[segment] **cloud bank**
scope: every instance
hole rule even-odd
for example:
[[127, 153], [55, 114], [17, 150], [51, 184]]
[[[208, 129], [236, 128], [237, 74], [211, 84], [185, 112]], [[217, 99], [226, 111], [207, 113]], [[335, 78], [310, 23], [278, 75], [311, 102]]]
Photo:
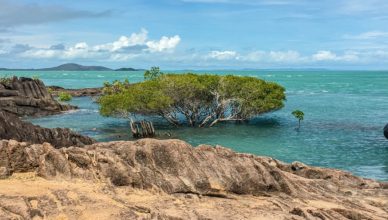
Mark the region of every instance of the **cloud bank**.
[[63, 44], [52, 45], [44, 48], [18, 44], [11, 47], [8, 54], [11, 56], [15, 56], [34, 59], [50, 58], [64, 60], [89, 59], [105, 59], [113, 61], [124, 61], [142, 55], [158, 53], [171, 53], [179, 44], [181, 40], [180, 36], [176, 35], [171, 37], [163, 36], [158, 40], [152, 40], [148, 39], [148, 32], [146, 29], [142, 29], [139, 33], [133, 33], [129, 36], [120, 36], [116, 41], [95, 45], [90, 45], [86, 42], [80, 42], [67, 47]]

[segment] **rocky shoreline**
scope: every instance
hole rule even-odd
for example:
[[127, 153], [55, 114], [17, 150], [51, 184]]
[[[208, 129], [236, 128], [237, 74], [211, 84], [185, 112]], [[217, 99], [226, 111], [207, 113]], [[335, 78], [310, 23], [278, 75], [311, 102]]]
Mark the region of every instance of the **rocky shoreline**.
[[34, 117], [58, 114], [70, 110], [77, 109], [77, 107], [59, 102], [53, 98], [42, 81], [38, 79], [11, 77], [13, 78], [5, 78], [0, 81], [0, 139], [12, 139], [20, 141], [26, 141], [31, 143], [40, 144], [48, 142], [57, 147], [77, 146], [81, 146], [94, 143], [94, 140], [76, 133], [66, 128], [55, 128], [53, 129], [43, 128], [21, 120], [20, 117], [30, 116]]
[[62, 87], [56, 86], [47, 86], [47, 87], [50, 91], [51, 94], [55, 97], [56, 97], [60, 94], [58, 93], [64, 92], [68, 93], [74, 97], [96, 96], [100, 96], [102, 93], [102, 88], [91, 88], [73, 89], [66, 89]]
[[0, 110], [2, 110], [14, 114], [18, 116], [41, 116], [57, 114], [61, 112], [75, 109], [78, 107], [57, 102], [48, 92], [43, 82], [38, 79], [34, 79], [22, 77], [11, 77], [13, 78], [3, 79], [0, 83]]
[[[0, 141], [0, 176], [5, 179], [0, 181], [0, 219], [12, 219], [8, 217], [31, 219], [37, 217], [41, 219], [53, 219], [61, 217], [65, 219], [93, 218], [106, 219], [337, 219], [386, 219], [388, 215], [388, 184], [355, 176], [343, 171], [307, 166], [298, 162], [287, 164], [271, 158], [237, 153], [219, 146], [214, 147], [205, 145], [194, 147], [180, 140], [165, 140], [143, 139], [135, 142], [129, 141], [98, 143], [81, 147], [72, 147], [56, 149], [50, 144], [31, 144], [9, 140]], [[38, 185], [44, 185], [43, 192]], [[11, 191], [9, 184], [13, 187]]]
[[38, 144], [42, 144], [46, 142], [50, 143], [58, 148], [62, 147], [75, 146], [83, 146], [89, 144], [95, 143], [95, 140], [86, 136], [83, 136], [79, 134], [74, 132], [67, 128], [55, 128], [51, 129], [47, 128], [43, 128], [21, 120], [16, 116], [12, 114], [0, 110], [0, 139], [11, 139], [19, 141], [25, 141], [31, 143]]

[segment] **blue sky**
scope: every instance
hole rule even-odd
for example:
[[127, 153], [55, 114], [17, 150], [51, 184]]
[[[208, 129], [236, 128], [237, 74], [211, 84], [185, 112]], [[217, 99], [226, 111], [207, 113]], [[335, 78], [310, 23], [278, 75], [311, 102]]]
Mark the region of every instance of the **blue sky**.
[[146, 68], [156, 65], [164, 69], [233, 69], [256, 68], [320, 68], [343, 69], [388, 69], [388, 0], [323, 0], [319, 1], [305, 0], [153, 0], [134, 0], [130, 1], [116, 0], [107, 1], [87, 0], [46, 1], [32, 0], [0, 0], [0, 67], [22, 68], [31, 67], [38, 68], [73, 62], [88, 65], [103, 65], [114, 68], [119, 67], [131, 67]]

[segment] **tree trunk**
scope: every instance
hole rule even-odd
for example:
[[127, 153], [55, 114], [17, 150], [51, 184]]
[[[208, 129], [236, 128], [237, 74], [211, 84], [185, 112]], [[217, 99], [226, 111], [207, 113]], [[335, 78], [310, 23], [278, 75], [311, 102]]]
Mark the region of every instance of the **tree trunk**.
[[155, 136], [155, 130], [152, 122], [143, 120], [139, 122], [135, 122], [131, 119], [130, 125], [131, 129], [132, 136], [135, 138], [142, 138], [151, 137]]

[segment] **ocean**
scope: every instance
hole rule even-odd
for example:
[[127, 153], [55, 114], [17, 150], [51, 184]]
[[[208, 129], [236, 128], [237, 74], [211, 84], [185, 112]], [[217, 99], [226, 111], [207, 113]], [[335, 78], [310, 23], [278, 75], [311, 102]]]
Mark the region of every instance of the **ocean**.
[[[231, 148], [237, 151], [273, 157], [286, 162], [299, 161], [311, 165], [342, 169], [360, 176], [388, 181], [388, 141], [383, 135], [383, 128], [388, 122], [388, 71], [283, 71], [279, 70], [237, 71], [215, 71], [193, 71], [199, 73], [232, 74], [257, 77], [283, 85], [286, 89], [287, 100], [283, 109], [260, 116], [248, 123], [237, 124], [231, 123], [223, 123], [211, 128], [171, 128], [155, 117], [158, 132], [162, 138], [166, 138], [168, 133], [173, 138], [183, 139], [193, 145], [205, 144], [220, 145]], [[25, 118], [33, 123], [46, 127], [68, 127], [83, 134], [88, 135], [100, 141], [119, 140], [130, 140], [129, 125], [126, 120], [117, 118], [106, 118], [99, 115], [97, 104], [89, 97], [82, 97], [72, 99], [71, 104], [78, 105], [80, 109], [59, 115], [37, 118]], [[143, 80], [143, 72], [122, 72], [106, 71], [88, 72], [44, 71], [40, 72], [28, 71], [0, 71], [0, 76], [14, 75], [21, 76], [37, 76], [48, 85], [55, 85], [70, 88], [101, 87], [104, 81], [120, 80], [127, 79], [131, 82], [138, 82]], [[305, 112], [305, 119], [301, 125], [301, 129], [297, 132], [297, 120], [290, 114], [294, 109], [299, 109]]]

